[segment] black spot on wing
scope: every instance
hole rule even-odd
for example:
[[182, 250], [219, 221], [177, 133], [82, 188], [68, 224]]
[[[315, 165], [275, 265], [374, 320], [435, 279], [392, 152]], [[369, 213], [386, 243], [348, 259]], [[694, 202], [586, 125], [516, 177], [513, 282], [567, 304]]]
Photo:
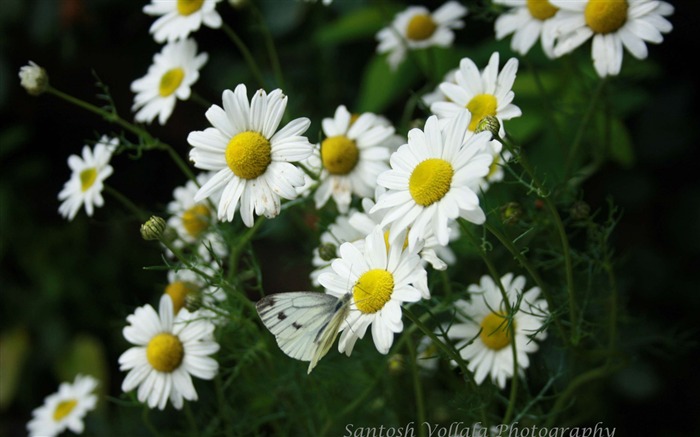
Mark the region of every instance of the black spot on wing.
[[296, 323], [298, 322], [293, 322], [291, 326], [298, 330], [299, 329], [303, 327], [303, 325]]
[[264, 298], [257, 302], [256, 307], [258, 311], [263, 311], [270, 307], [271, 307], [276, 304], [276, 299], [272, 296], [268, 296]]
[[283, 312], [282, 311], [278, 313], [277, 318], [280, 320], [285, 320], [287, 317], [287, 315]]

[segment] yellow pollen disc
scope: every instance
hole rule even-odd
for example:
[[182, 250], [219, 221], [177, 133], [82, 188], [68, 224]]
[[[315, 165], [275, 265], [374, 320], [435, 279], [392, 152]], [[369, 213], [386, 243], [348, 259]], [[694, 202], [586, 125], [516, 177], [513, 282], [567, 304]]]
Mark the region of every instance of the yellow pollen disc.
[[381, 310], [390, 299], [394, 288], [394, 279], [391, 273], [382, 269], [374, 269], [368, 271], [361, 276], [356, 283], [353, 289], [353, 296], [358, 309], [366, 314], [371, 314]]
[[344, 175], [350, 173], [355, 167], [359, 159], [359, 150], [354, 141], [342, 135], [327, 138], [322, 142], [321, 149], [321, 157], [324, 166], [330, 174], [337, 175]]
[[82, 192], [86, 192], [94, 183], [97, 177], [97, 168], [90, 168], [82, 171], [79, 176], [81, 183], [81, 188]]
[[480, 121], [486, 116], [495, 116], [497, 113], [497, 101], [496, 97], [490, 94], [478, 94], [472, 98], [466, 106], [471, 114], [471, 120], [468, 129], [470, 131], [474, 131], [477, 127]]
[[499, 350], [509, 345], [510, 343], [510, 329], [503, 313], [490, 313], [482, 320], [481, 325], [480, 339], [487, 348], [494, 350]]
[[197, 204], [183, 212], [182, 222], [185, 229], [189, 235], [195, 238], [208, 228], [210, 223], [210, 210], [205, 204]]
[[271, 162], [271, 144], [263, 135], [257, 132], [249, 131], [245, 131], [234, 136], [228, 143], [225, 153], [226, 162], [235, 175], [244, 179], [255, 179], [264, 173]]
[[555, 15], [558, 10], [558, 8], [554, 6], [547, 0], [527, 0], [527, 6], [530, 13], [533, 17], [539, 20], [543, 21], [548, 19]]
[[70, 399], [59, 402], [54, 412], [53, 417], [54, 421], [59, 421], [65, 418], [74, 408], [78, 404], [77, 400], [73, 399]]
[[184, 348], [178, 337], [169, 333], [161, 333], [154, 336], [149, 342], [146, 351], [147, 360], [155, 370], [170, 373], [179, 367], [184, 356]]
[[174, 314], [176, 314], [185, 306], [187, 294], [199, 292], [199, 288], [196, 284], [186, 281], [176, 281], [166, 285], [165, 293], [172, 298]]
[[627, 17], [628, 4], [626, 0], [589, 0], [586, 6], [584, 14], [586, 23], [595, 33], [604, 34], [615, 32], [625, 24]]
[[422, 206], [428, 206], [437, 201], [443, 198], [445, 194], [449, 191], [454, 171], [450, 163], [442, 159], [436, 158], [430, 158], [418, 164], [413, 171], [409, 179], [409, 191], [415, 202]]
[[171, 95], [177, 90], [181, 83], [184, 77], [184, 70], [178, 67], [168, 70], [161, 78], [159, 86], [159, 93], [161, 97], [166, 97]]
[[432, 36], [437, 27], [436, 23], [433, 20], [430, 15], [424, 14], [420, 14], [415, 16], [409, 21], [406, 32], [407, 39], [418, 41], [425, 40]]
[[204, 0], [177, 0], [177, 9], [180, 15], [186, 16], [191, 14], [197, 11], [203, 6]]
[[[390, 246], [389, 239], [389, 232], [388, 230], [384, 232], [384, 240], [387, 252], [388, 254]], [[408, 245], [408, 233], [407, 233], [403, 243], [402, 251], [406, 249]]]

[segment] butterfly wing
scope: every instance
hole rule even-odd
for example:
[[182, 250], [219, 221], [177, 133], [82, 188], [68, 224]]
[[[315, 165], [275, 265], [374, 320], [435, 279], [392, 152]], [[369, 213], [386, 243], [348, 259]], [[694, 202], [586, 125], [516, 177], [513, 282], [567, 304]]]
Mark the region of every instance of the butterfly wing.
[[[311, 361], [313, 366], [310, 366], [309, 372], [322, 356], [329, 350], [332, 340], [328, 346], [327, 332], [329, 327], [335, 325], [335, 335], [340, 324], [336, 321], [338, 303], [342, 300], [328, 294], [316, 292], [289, 292], [270, 295], [263, 298], [256, 303], [256, 308], [263, 323], [275, 337], [279, 347], [284, 353], [293, 358], [303, 361]], [[325, 351], [319, 350], [319, 345], [326, 347]]]
[[320, 328], [314, 341], [317, 345], [310, 362], [307, 374], [311, 372], [321, 358], [326, 355], [332, 346], [344, 321], [345, 321], [350, 311], [350, 307], [349, 303], [351, 299], [352, 295], [348, 293], [336, 301], [332, 316], [325, 325]]

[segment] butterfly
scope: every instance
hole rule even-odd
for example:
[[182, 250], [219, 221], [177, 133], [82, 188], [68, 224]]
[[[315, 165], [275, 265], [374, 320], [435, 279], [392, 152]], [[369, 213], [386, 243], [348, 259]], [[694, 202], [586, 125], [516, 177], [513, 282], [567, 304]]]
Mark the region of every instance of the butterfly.
[[303, 361], [310, 361], [307, 374], [311, 372], [318, 362], [329, 350], [333, 344], [341, 326], [349, 314], [352, 294], [348, 293], [339, 298], [329, 294], [318, 292], [298, 291], [272, 294], [260, 299], [256, 304], [257, 311], [263, 323], [274, 336], [281, 350], [290, 357]]

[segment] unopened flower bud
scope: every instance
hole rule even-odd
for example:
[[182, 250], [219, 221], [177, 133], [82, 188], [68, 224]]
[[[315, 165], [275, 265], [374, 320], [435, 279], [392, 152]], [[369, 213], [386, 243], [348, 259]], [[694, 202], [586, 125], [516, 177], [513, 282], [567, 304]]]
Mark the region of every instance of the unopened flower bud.
[[21, 81], [21, 86], [31, 95], [37, 96], [43, 93], [48, 86], [48, 75], [44, 69], [32, 61], [29, 61], [29, 65], [22, 66], [19, 71], [19, 77]]
[[319, 255], [323, 261], [330, 261], [338, 257], [337, 254], [337, 246], [332, 243], [322, 243], [319, 248]]
[[202, 294], [200, 290], [192, 290], [186, 294], [184, 306], [189, 312], [193, 312], [201, 308], [203, 303]]
[[484, 116], [479, 122], [475, 130], [475, 133], [479, 133], [485, 131], [491, 132], [493, 137], [498, 139], [500, 130], [500, 122], [496, 117], [492, 116]]
[[516, 202], [509, 202], [501, 207], [501, 218], [504, 224], [510, 225], [516, 223], [521, 218], [523, 213], [522, 208], [520, 204]]
[[164, 233], [166, 228], [166, 223], [164, 219], [160, 217], [156, 216], [152, 216], [146, 223], [142, 224], [140, 229], [143, 240], [160, 240]]

